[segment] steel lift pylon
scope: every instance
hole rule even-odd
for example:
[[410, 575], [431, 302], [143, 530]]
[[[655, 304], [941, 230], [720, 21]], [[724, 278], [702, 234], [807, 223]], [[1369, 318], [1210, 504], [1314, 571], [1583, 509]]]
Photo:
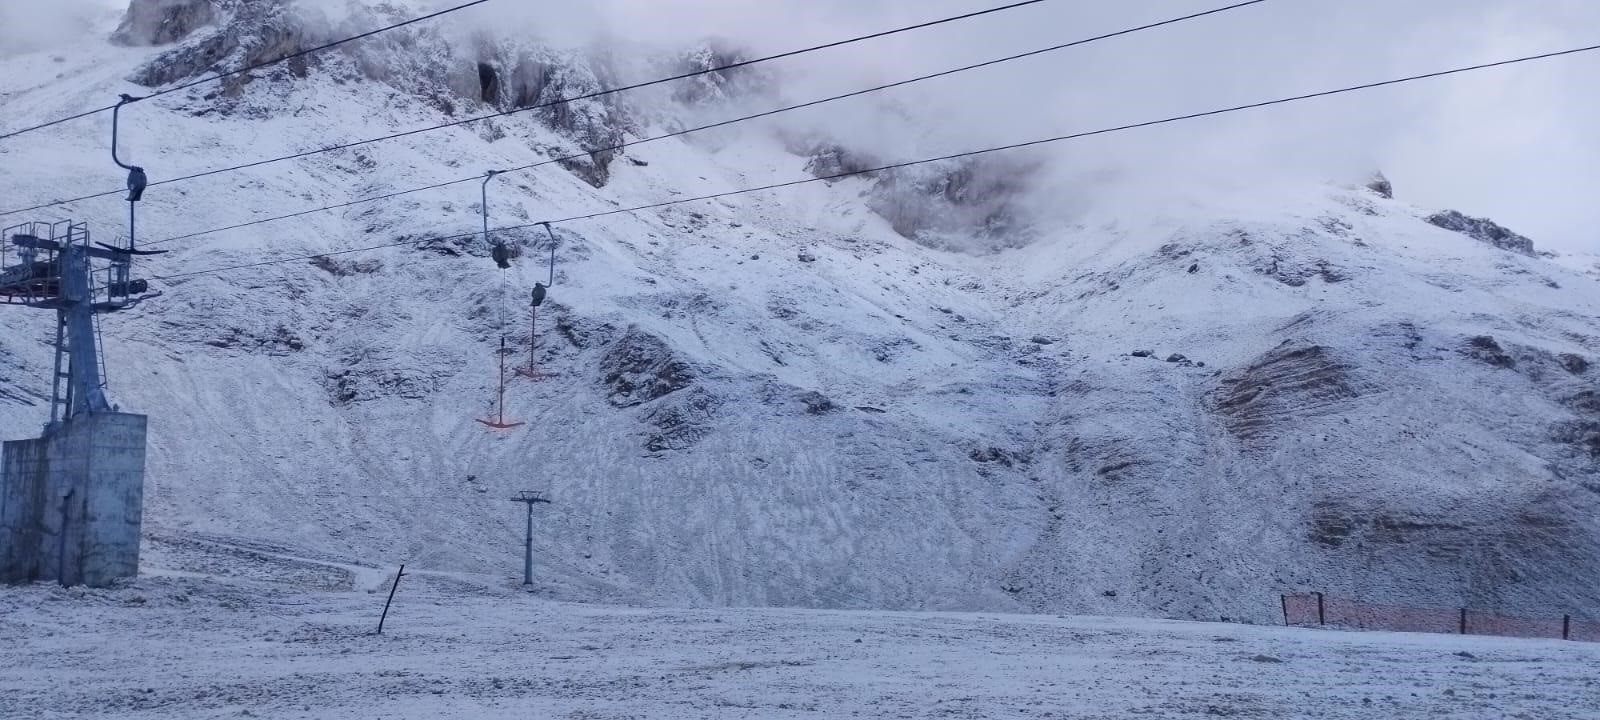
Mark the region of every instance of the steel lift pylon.
[[47, 434], [78, 415], [112, 410], [106, 395], [105, 375], [95, 315], [127, 308], [160, 293], [150, 293], [148, 281], [130, 278], [132, 253], [125, 248], [92, 243], [87, 223], [63, 221], [54, 223], [32, 222], [0, 230], [0, 303], [57, 311], [56, 353], [50, 422], [45, 426]]

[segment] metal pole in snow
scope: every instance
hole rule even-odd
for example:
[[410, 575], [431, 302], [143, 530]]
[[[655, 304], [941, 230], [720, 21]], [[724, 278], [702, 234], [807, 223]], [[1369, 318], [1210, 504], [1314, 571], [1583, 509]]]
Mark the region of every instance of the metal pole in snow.
[[498, 421], [504, 425], [504, 407], [505, 383], [505, 337], [502, 333], [500, 340], [499, 363], [498, 414]]
[[385, 620], [400, 580], [404, 575], [404, 563], [399, 568], [392, 585], [391, 590], [386, 601], [384, 609], [380, 618], [380, 622], [377, 630], [377, 634], [381, 634]]

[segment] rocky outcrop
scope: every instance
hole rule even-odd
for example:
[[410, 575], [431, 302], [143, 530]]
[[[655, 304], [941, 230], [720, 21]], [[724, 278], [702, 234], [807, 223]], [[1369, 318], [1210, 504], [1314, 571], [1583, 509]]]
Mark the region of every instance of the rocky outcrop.
[[1516, 361], [1491, 335], [1468, 337], [1463, 353], [1470, 357], [1495, 367], [1510, 369], [1516, 367]]
[[[567, 102], [557, 102], [593, 94], [606, 88], [604, 67], [571, 53], [558, 52], [548, 48], [518, 48], [506, 43], [486, 45], [473, 65], [478, 80], [477, 99], [503, 111], [538, 107], [535, 113], [543, 124], [572, 139], [580, 151], [613, 147], [621, 143], [628, 115], [614, 95]], [[614, 151], [600, 150], [578, 159], [562, 161], [562, 166], [597, 188], [609, 182]]]
[[[138, 6], [169, 4], [184, 7], [204, 7], [209, 9], [187, 11], [181, 16], [187, 19], [204, 16], [219, 26], [213, 32], [165, 53], [141, 68], [129, 80], [148, 87], [156, 87], [274, 60], [320, 44], [323, 35], [314, 32], [292, 12], [283, 0], [263, 0], [259, 2], [218, 4], [196, 0], [157, 0], [131, 5], [128, 18], [133, 18]], [[254, 79], [249, 73], [225, 79], [222, 83], [224, 97], [239, 97], [244, 86]], [[283, 64], [294, 75], [305, 76], [311, 64], [320, 60], [313, 55]], [[180, 39], [191, 37], [194, 28], [189, 28]], [[131, 27], [129, 19], [124, 19], [124, 27]]]
[[943, 249], [989, 251], [1025, 245], [1032, 236], [1031, 227], [1019, 203], [1037, 165], [993, 158], [977, 158], [881, 171], [867, 175], [858, 175], [884, 163], [880, 158], [835, 144], [821, 143], [810, 149], [806, 171], [817, 178], [865, 177], [874, 182], [868, 205], [888, 222], [898, 234], [922, 244]]
[[1426, 221], [1438, 227], [1463, 234], [1500, 249], [1533, 257], [1535, 254], [1532, 240], [1516, 233], [1488, 219], [1470, 217], [1453, 210], [1447, 210], [1427, 217]]
[[727, 67], [750, 60], [747, 54], [720, 40], [711, 40], [678, 56], [667, 74], [673, 75], [702, 73], [675, 83], [673, 98], [685, 104], [694, 105], [717, 103], [758, 92], [772, 85], [770, 74], [757, 66]]
[[[608, 65], [596, 58], [521, 40], [482, 38], [476, 42], [448, 42], [436, 27], [421, 25], [388, 32], [370, 39], [297, 58], [253, 72], [223, 79], [221, 97], [236, 102], [208, 103], [207, 112], [267, 114], [276, 108], [262, 93], [244, 94], [247, 86], [287, 74], [300, 79], [319, 69], [346, 81], [380, 82], [453, 116], [476, 104], [504, 112], [536, 108], [527, 114], [572, 142], [569, 146], [552, 148], [553, 154], [578, 156], [560, 164], [596, 188], [608, 183], [614, 152], [605, 149], [621, 143], [630, 115], [615, 95], [560, 102], [594, 94], [610, 86]], [[132, 6], [124, 23], [129, 43], [137, 43], [145, 38], [182, 39], [194, 35], [197, 26], [215, 22], [217, 30], [169, 51], [139, 69], [129, 80], [142, 85], [156, 87], [283, 58], [354, 32], [394, 21], [393, 8], [379, 6], [333, 24], [320, 20], [311, 9], [283, 0], [142, 0]], [[504, 138], [504, 129], [488, 130]], [[263, 100], [257, 107], [246, 101]]]
[[1356, 384], [1349, 375], [1350, 367], [1336, 359], [1328, 348], [1320, 345], [1305, 345], [1287, 342], [1261, 356], [1242, 371], [1223, 380], [1223, 388], [1214, 396], [1214, 408], [1230, 431], [1242, 440], [1253, 441], [1272, 434], [1276, 430], [1285, 429], [1296, 417], [1324, 412], [1359, 395]]
[[690, 365], [676, 356], [662, 339], [631, 326], [600, 359], [601, 380], [606, 389], [609, 402], [618, 407], [631, 407], [660, 398], [689, 386], [698, 375]]
[[219, 14], [215, 0], [132, 0], [119, 26], [112, 36], [112, 41], [118, 44], [132, 46], [164, 45], [182, 41], [201, 28], [217, 21]]
[[809, 151], [805, 171], [816, 178], [831, 178], [859, 174], [883, 164], [880, 159], [867, 153], [857, 152], [836, 144], [822, 144]]
[[650, 408], [642, 418], [650, 426], [645, 442], [646, 450], [657, 453], [667, 451], [686, 450], [692, 447], [715, 430], [718, 410], [722, 404], [721, 399], [703, 388], [697, 387]]
[[1392, 183], [1386, 177], [1382, 172], [1375, 172], [1373, 176], [1369, 179], [1365, 186], [1369, 190], [1381, 197], [1387, 199], [1393, 199], [1394, 196]]

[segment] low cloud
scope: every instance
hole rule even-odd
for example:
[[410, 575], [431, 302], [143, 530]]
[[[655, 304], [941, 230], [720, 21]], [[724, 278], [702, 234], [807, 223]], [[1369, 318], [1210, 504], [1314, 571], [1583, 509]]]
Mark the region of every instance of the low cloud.
[[[797, 113], [778, 120], [786, 131], [828, 133], [894, 161], [1119, 125], [1592, 43], [1600, 20], [1600, 3], [1589, 0], [1361, 0], [1274, 0], [1252, 7]], [[1600, 136], [1600, 99], [1586, 89], [1600, 70], [1600, 52], [1080, 140], [1033, 152], [1049, 160], [1058, 184], [1079, 205], [1092, 204], [1096, 193], [1164, 198], [1230, 185], [1244, 192], [1293, 180], [1353, 182], [1377, 168], [1389, 175], [1401, 200], [1493, 217], [1549, 248], [1600, 253]], [[449, 31], [493, 32], [606, 51], [619, 59], [619, 81], [642, 80], [654, 71], [632, 60], [717, 37], [729, 39], [756, 55], [779, 52], [999, 4], [962, 0], [859, 2], [855, 0], [601, 0], [583, 3], [534, 3], [499, 0], [436, 21]], [[1217, 7], [1225, 0], [1149, 0], [1138, 3], [1049, 2], [967, 21], [779, 61], [769, 67], [783, 79], [786, 100], [806, 100]], [[0, 1], [0, 55], [96, 40], [86, 29], [103, 19], [114, 0]], [[298, 0], [335, 19], [356, 0]], [[429, 0], [413, 7], [435, 9], [460, 0]]]

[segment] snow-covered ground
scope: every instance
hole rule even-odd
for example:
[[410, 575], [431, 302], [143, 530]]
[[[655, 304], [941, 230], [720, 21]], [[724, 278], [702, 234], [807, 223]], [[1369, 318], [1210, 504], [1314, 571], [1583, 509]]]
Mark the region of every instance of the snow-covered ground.
[[66, 717], [149, 718], [864, 718], [1464, 718], [1593, 719], [1600, 710], [1600, 644], [1455, 636], [1358, 633], [1230, 624], [1062, 616], [752, 609], [673, 610], [564, 604], [466, 578], [424, 574], [404, 578], [381, 637], [373, 634], [386, 594], [379, 577], [362, 592], [310, 592], [276, 584], [179, 576], [156, 577], [107, 591], [38, 586], [0, 589], [0, 717], [11, 719]]

